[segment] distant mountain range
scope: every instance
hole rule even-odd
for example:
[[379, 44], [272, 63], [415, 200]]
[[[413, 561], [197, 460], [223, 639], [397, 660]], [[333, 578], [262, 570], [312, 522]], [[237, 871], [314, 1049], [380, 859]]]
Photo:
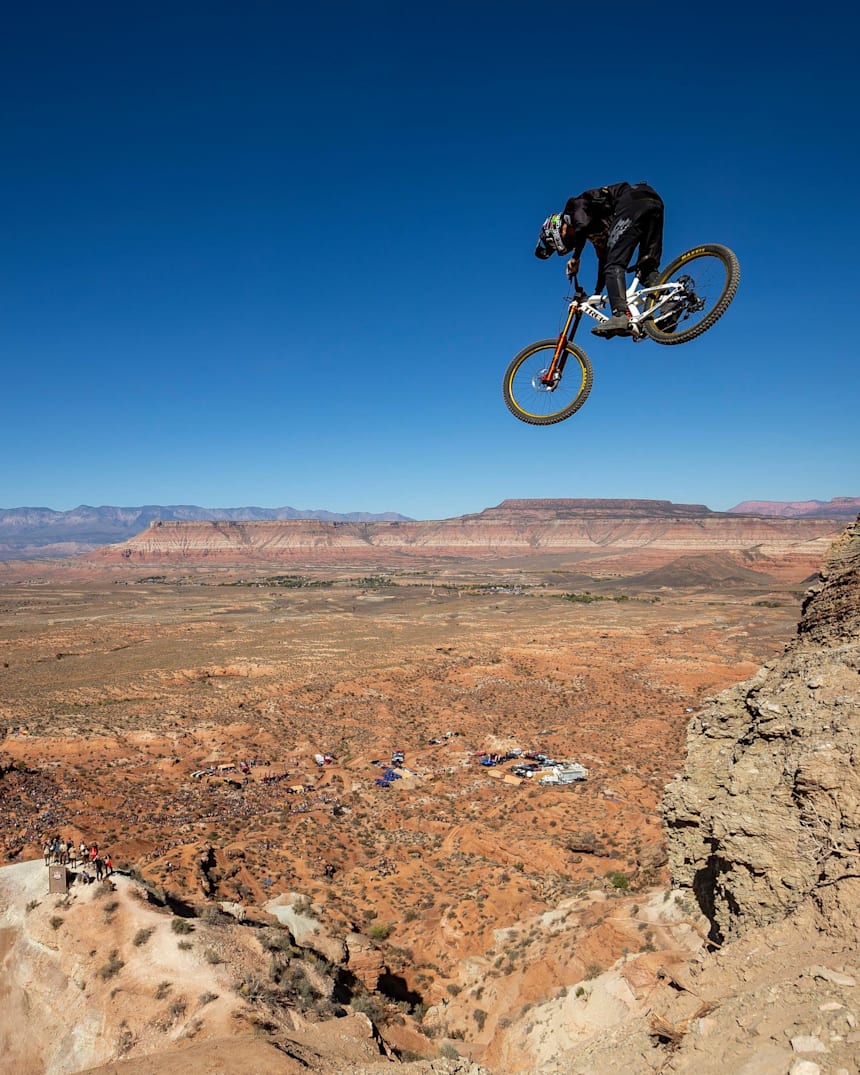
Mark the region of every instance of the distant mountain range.
[[[363, 512], [337, 513], [322, 509], [302, 510], [289, 507], [270, 508], [250, 507], [228, 508], [207, 508], [189, 505], [127, 507], [83, 505], [65, 512], [35, 507], [0, 509], [0, 560], [75, 556], [90, 552], [101, 546], [121, 543], [148, 529], [153, 522], [265, 522], [287, 520], [312, 520], [351, 523], [415, 522], [408, 517], [394, 512], [376, 514]], [[659, 517], [663, 514], [717, 516], [703, 505], [677, 505], [667, 501], [631, 500], [579, 500], [545, 499], [505, 501], [500, 507], [507, 513], [554, 512], [565, 515], [594, 511], [626, 517]], [[826, 501], [783, 502], [763, 501], [744, 501], [723, 514], [792, 518], [853, 519], [860, 513], [860, 498], [841, 497]]]
[[773, 517], [809, 517], [854, 520], [860, 512], [860, 497], [840, 497], [825, 501], [814, 500], [797, 502], [745, 501], [729, 509], [729, 513]]
[[241, 522], [314, 519], [328, 521], [361, 522], [409, 521], [408, 517], [393, 512], [377, 514], [360, 512], [341, 514], [323, 510], [301, 510], [290, 507], [270, 508], [251, 507], [231, 508], [206, 508], [190, 505], [126, 507], [83, 505], [65, 512], [39, 507], [0, 509], [0, 559], [74, 556], [104, 545], [121, 542], [148, 528], [153, 521], [243, 521]]

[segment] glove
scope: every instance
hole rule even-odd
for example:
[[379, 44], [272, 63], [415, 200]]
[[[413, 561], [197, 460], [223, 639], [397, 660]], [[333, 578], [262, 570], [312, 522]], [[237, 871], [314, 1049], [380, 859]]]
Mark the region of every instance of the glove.
[[578, 272], [579, 266], [579, 259], [574, 257], [569, 260], [566, 265], [566, 275], [568, 280], [572, 280], [574, 276]]

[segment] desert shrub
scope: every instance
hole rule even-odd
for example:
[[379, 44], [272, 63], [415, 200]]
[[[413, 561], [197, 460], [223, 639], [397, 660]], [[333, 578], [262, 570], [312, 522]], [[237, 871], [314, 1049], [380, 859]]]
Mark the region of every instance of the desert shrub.
[[175, 1019], [184, 1015], [187, 1009], [187, 1003], [184, 997], [174, 999], [169, 1006], [168, 1011], [171, 1017]]
[[118, 951], [114, 948], [109, 955], [108, 962], [101, 967], [98, 972], [100, 978], [107, 980], [117, 974], [125, 965], [118, 955]]
[[627, 891], [629, 888], [629, 878], [623, 873], [619, 871], [615, 871], [608, 874], [608, 878], [612, 886], [616, 889], [623, 891]]
[[40, 905], [40, 901], [36, 899], [33, 899], [26, 904], [25, 911], [28, 913], [33, 910]]
[[314, 988], [309, 980], [302, 974], [298, 974], [293, 976], [291, 983], [299, 999], [308, 1004], [319, 997], [319, 993]]
[[54, 915], [49, 919], [49, 923], [54, 930], [57, 930], [63, 924], [64, 920], [61, 916]]
[[599, 963], [593, 962], [586, 967], [584, 978], [590, 980], [595, 978], [603, 972], [603, 969]]
[[223, 962], [222, 958], [214, 948], [209, 947], [204, 950], [204, 957], [209, 964], [213, 965], [217, 965]]
[[154, 995], [156, 1000], [161, 1000], [166, 998], [172, 988], [172, 983], [164, 979], [157, 987]]
[[116, 1050], [119, 1055], [123, 1055], [129, 1052], [134, 1045], [134, 1036], [131, 1030], [123, 1021], [117, 1036], [116, 1045]]
[[283, 995], [277, 990], [272, 988], [256, 976], [246, 976], [234, 985], [235, 991], [248, 1001], [266, 1003], [270, 1008], [275, 1009], [282, 1003]]
[[375, 940], [385, 940], [390, 934], [391, 930], [391, 926], [386, 924], [374, 924], [368, 929], [368, 933], [371, 938]]
[[135, 946], [139, 947], [147, 943], [154, 931], [154, 927], [146, 927], [138, 930], [134, 936], [132, 942]]
[[172, 919], [171, 924], [172, 931], [177, 934], [188, 934], [194, 931], [194, 925], [186, 919], [178, 917]]
[[201, 1007], [218, 999], [219, 994], [208, 991], [201, 994], [198, 999], [198, 1002]]
[[193, 944], [190, 941], [184, 940], [179, 941], [177, 946], [179, 950], [184, 951], [188, 951], [193, 948]]
[[482, 1009], [476, 1008], [472, 1014], [475, 1021], [478, 1027], [479, 1031], [483, 1030], [484, 1025], [486, 1021], [488, 1013]]
[[270, 952], [285, 952], [289, 953], [293, 951], [290, 935], [288, 931], [275, 928], [263, 930], [260, 938], [263, 948]]
[[377, 997], [369, 995], [361, 995], [351, 1000], [351, 1006], [353, 1010], [360, 1012], [368, 1016], [374, 1024], [379, 1024], [385, 1021], [386, 1017], [386, 1012], [384, 1004]]

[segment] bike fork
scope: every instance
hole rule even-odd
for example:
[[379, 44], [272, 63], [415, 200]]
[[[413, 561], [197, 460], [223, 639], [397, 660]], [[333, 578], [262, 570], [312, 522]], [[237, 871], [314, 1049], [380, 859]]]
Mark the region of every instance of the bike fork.
[[564, 327], [559, 335], [551, 363], [546, 372], [540, 379], [542, 384], [553, 388], [560, 378], [564, 368], [566, 346], [573, 337], [582, 315], [579, 311], [574, 309], [574, 304], [571, 304]]
[[545, 373], [540, 379], [542, 384], [549, 386], [554, 386], [562, 369], [562, 358], [567, 340], [566, 333], [561, 333], [558, 339], [551, 363]]

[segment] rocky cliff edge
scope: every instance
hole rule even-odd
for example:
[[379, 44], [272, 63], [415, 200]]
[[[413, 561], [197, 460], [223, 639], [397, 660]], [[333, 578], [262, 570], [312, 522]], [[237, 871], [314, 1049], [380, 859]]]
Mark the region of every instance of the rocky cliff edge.
[[797, 634], [780, 658], [765, 667], [752, 679], [719, 695], [689, 725], [686, 769], [668, 786], [664, 802], [670, 868], [675, 884], [691, 890], [710, 922], [714, 942], [738, 937], [750, 927], [774, 924], [798, 909], [809, 910], [819, 931], [850, 938], [860, 925], [860, 518], [833, 544], [818, 583], [808, 592]]

